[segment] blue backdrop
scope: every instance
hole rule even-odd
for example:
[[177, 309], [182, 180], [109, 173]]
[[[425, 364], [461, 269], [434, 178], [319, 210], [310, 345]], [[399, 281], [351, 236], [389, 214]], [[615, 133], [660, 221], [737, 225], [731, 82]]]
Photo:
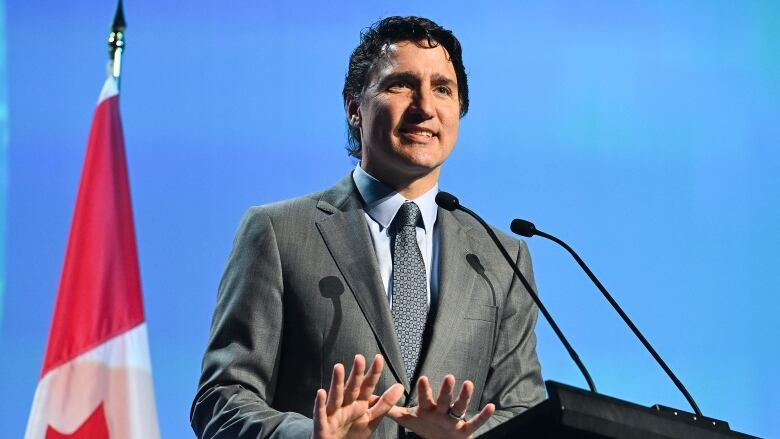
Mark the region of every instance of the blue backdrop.
[[2, 334], [2, 325], [4, 305], [5, 287], [5, 256], [6, 247], [5, 243], [7, 214], [6, 213], [8, 176], [7, 165], [8, 133], [7, 79], [6, 57], [5, 4], [4, 0], [0, 0], [0, 334]]
[[[730, 421], [733, 428], [760, 436], [780, 437], [774, 417], [780, 404], [778, 332], [780, 217], [780, 150], [780, 6], [774, 1], [644, 2], [503, 2], [408, 1], [404, 6], [378, 2], [126, 1], [128, 51], [124, 60], [122, 105], [158, 411], [164, 438], [192, 437], [187, 414], [196, 386], [218, 282], [240, 217], [247, 207], [318, 190], [335, 182], [355, 165], [344, 152], [346, 130], [340, 92], [349, 54], [363, 26], [393, 14], [427, 16], [454, 30], [462, 41], [473, 101], [454, 154], [444, 168], [441, 186], [504, 230], [514, 216], [531, 219], [542, 229], [568, 240], [583, 256], [689, 388], [705, 414]], [[6, 294], [1, 343], [0, 406], [4, 436], [22, 437], [40, 370], [91, 118], [104, 75], [107, 33], [115, 5], [112, 1], [9, 0], [6, 5], [10, 127]], [[644, 404], [660, 403], [686, 409], [685, 401], [565, 253], [537, 237], [530, 242], [540, 292], [605, 393]], [[545, 323], [539, 322], [539, 352], [545, 377], [584, 387], [585, 383]]]

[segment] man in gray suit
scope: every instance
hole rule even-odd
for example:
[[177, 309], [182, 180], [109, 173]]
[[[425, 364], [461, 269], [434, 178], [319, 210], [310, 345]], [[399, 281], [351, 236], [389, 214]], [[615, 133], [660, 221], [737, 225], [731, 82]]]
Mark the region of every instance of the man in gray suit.
[[[273, 438], [402, 437], [412, 432], [427, 438], [470, 437], [510, 418], [544, 399], [540, 368], [535, 351], [536, 307], [479, 225], [465, 214], [438, 209], [434, 202], [441, 168], [456, 143], [460, 119], [468, 110], [468, 88], [459, 42], [451, 32], [424, 18], [390, 16], [365, 31], [351, 57], [343, 92], [351, 139], [350, 153], [361, 160], [353, 172], [327, 191], [249, 210], [241, 222], [220, 287], [199, 388], [191, 412], [192, 427], [200, 438], [269, 437]], [[529, 280], [533, 281], [530, 259], [525, 244], [497, 232]], [[442, 383], [436, 397], [430, 383]], [[343, 364], [351, 364], [347, 380]], [[369, 366], [363, 355], [374, 359]]]

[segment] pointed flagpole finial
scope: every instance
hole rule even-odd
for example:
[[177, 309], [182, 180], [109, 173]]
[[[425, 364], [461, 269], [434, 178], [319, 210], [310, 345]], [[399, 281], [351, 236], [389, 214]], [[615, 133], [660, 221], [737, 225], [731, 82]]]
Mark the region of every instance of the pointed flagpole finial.
[[119, 0], [115, 14], [114, 20], [112, 26], [112, 32], [125, 32], [126, 24], [123, 11], [122, 1]]
[[110, 65], [111, 75], [118, 80], [121, 72], [121, 59], [125, 46], [124, 36], [126, 25], [123, 11], [122, 0], [118, 0], [117, 8], [108, 40]]

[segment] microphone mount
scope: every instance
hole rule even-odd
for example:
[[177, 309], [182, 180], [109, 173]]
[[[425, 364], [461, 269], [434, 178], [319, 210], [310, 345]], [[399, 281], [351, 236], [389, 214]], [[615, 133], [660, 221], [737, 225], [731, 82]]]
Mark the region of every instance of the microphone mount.
[[537, 229], [533, 223], [529, 221], [521, 219], [514, 219], [511, 224], [510, 229], [515, 233], [527, 237], [531, 237], [535, 235], [551, 240], [561, 246], [568, 251], [610, 304], [620, 316], [652, 356], [665, 372], [692, 407], [697, 416], [702, 417], [702, 413], [693, 398], [682, 383], [672, 371], [612, 296], [575, 251], [567, 244], [558, 238], [554, 236]]
[[449, 211], [460, 210], [471, 216], [483, 226], [494, 243], [515, 274], [521, 282], [556, 335], [562, 343], [569, 355], [575, 363], [584, 377], [591, 392], [598, 393], [594, 383], [588, 371], [544, 305], [539, 298], [536, 292], [522, 273], [506, 249], [500, 242], [494, 231], [484, 220], [471, 210], [461, 205], [456, 197], [446, 192], [439, 192], [436, 196], [436, 203], [444, 209]]

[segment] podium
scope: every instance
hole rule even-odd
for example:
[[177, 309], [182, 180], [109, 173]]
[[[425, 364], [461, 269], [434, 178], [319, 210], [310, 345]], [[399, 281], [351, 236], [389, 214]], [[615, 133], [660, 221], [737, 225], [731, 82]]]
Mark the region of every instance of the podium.
[[701, 439], [754, 438], [756, 437], [732, 431], [726, 422], [660, 406], [646, 407], [611, 397], [590, 392], [571, 386], [552, 381], [545, 381], [548, 399], [480, 436], [478, 439], [550, 438], [555, 439], [581, 438], [586, 439], [615, 438], [648, 439], [669, 439], [674, 438]]

